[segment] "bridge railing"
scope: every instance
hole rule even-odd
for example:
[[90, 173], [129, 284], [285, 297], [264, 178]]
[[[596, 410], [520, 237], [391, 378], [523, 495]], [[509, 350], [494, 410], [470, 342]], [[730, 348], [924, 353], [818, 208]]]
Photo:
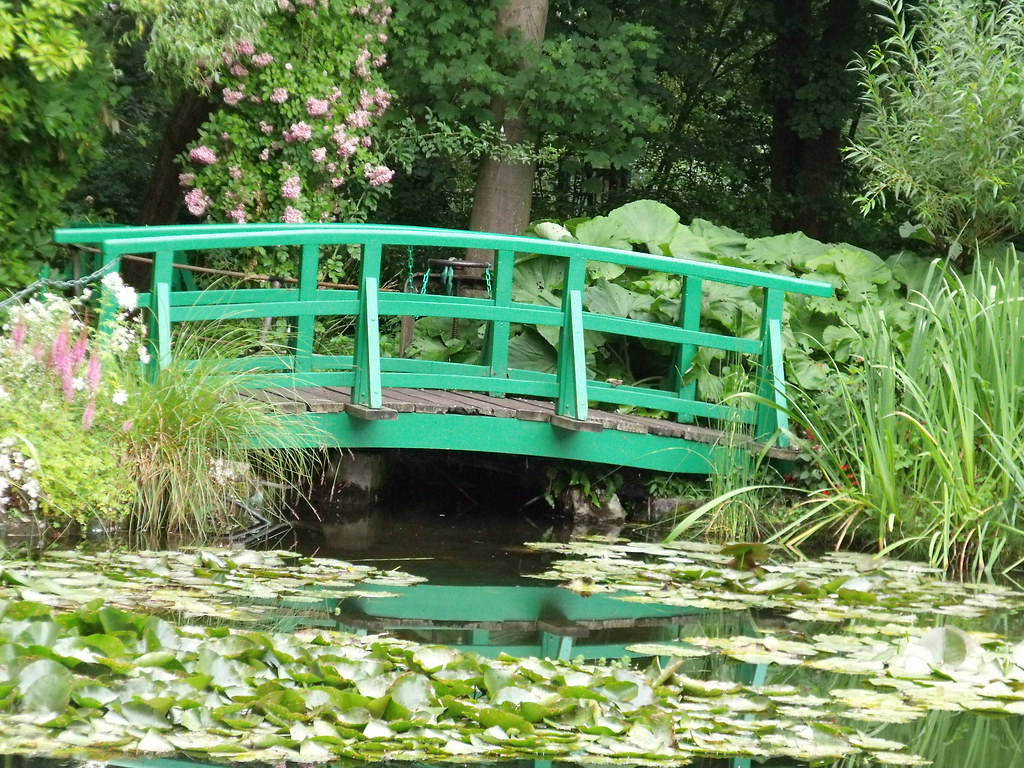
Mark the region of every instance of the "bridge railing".
[[[369, 409], [381, 408], [384, 387], [463, 390], [553, 399], [560, 426], [584, 426], [590, 402], [665, 410], [681, 421], [702, 419], [753, 424], [756, 439], [786, 443], [786, 390], [783, 368], [782, 318], [785, 293], [831, 296], [829, 284], [713, 264], [564, 242], [466, 231], [368, 224], [283, 225], [279, 224], [133, 227], [79, 228], [56, 230], [57, 242], [98, 245], [105, 264], [118, 261], [127, 254], [149, 256], [153, 261], [151, 292], [139, 301], [149, 312], [154, 366], [167, 366], [175, 356], [173, 327], [181, 324], [262, 318], [294, 318], [294, 338], [284, 354], [252, 356], [239, 361], [240, 367], [260, 373], [251, 378], [257, 387], [350, 386], [353, 402]], [[389, 245], [403, 248], [484, 249], [494, 252], [493, 287], [487, 298], [381, 291], [382, 254]], [[680, 309], [675, 325], [591, 312], [584, 301], [588, 261], [611, 263], [630, 269], [671, 274], [681, 280]], [[175, 266], [189, 261], [190, 252], [293, 246], [298, 253], [298, 283], [293, 287], [180, 289], [174, 279]], [[480, 320], [486, 327], [484, 350], [479, 364], [381, 356], [381, 318], [389, 315]], [[587, 330], [667, 343], [675, 350], [664, 388], [656, 389], [596, 380], [588, 376], [584, 335]], [[758, 405], [753, 409], [700, 400], [693, 381], [686, 376], [700, 347], [747, 355], [756, 361]], [[757, 338], [740, 338], [701, 329], [701, 307], [705, 284], [714, 282], [761, 288], [761, 323]], [[557, 258], [564, 266], [560, 307], [517, 302], [512, 295], [516, 257], [535, 254]], [[517, 324], [558, 329], [557, 365], [554, 374], [510, 366], [510, 335]], [[324, 288], [317, 284], [325, 246], [357, 246], [360, 252], [360, 277], [355, 288]], [[351, 355], [325, 355], [314, 352], [314, 329], [317, 318], [351, 317], [354, 327], [354, 347]]]

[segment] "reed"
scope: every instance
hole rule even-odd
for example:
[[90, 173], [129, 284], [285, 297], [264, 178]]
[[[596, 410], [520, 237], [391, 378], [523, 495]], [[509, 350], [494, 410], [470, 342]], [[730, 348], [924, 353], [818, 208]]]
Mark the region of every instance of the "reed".
[[1012, 256], [965, 279], [936, 265], [921, 291], [910, 301], [915, 323], [907, 344], [893, 336], [881, 316], [865, 313], [858, 330], [867, 341], [864, 366], [840, 378], [838, 396], [824, 404], [804, 400], [800, 410], [817, 442], [811, 456], [826, 486], [812, 498], [810, 510], [797, 514], [782, 534], [791, 544], [830, 534], [836, 546], [869, 543], [883, 553], [902, 551], [960, 575], [979, 574], [1015, 566], [1024, 552], [1024, 526], [1021, 505], [1024, 494], [1024, 344], [1024, 290], [1020, 265]]

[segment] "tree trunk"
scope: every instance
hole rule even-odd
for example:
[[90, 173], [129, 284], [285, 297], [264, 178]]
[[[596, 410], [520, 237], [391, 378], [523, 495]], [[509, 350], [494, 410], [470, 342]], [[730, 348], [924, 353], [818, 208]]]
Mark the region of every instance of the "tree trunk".
[[212, 108], [208, 98], [189, 88], [179, 96], [166, 124], [148, 188], [140, 206], [137, 223], [143, 225], [171, 224], [177, 220], [183, 197], [178, 181], [179, 169], [174, 159], [183, 152], [188, 144], [198, 137], [200, 127], [207, 119]]
[[[774, 101], [770, 161], [771, 166], [772, 230], [779, 234], [800, 230], [809, 236], [826, 241], [832, 237], [837, 208], [842, 160], [842, 121], [846, 113], [839, 107], [839, 100], [847, 101], [849, 74], [846, 63], [853, 57], [858, 26], [859, 0], [830, 0], [818, 12], [824, 21], [817, 34], [812, 0], [774, 0], [776, 35], [774, 58], [774, 79], [778, 88]], [[816, 97], [814, 104], [800, 98], [800, 92], [829, 95]], [[807, 125], [817, 126], [817, 133], [808, 132]]]
[[[536, 169], [536, 162], [514, 163], [485, 156], [480, 162], [475, 190], [469, 229], [507, 234], [521, 234], [529, 224], [534, 180]], [[506, 37], [514, 32], [524, 49], [536, 49], [544, 40], [549, 0], [509, 0], [498, 12], [496, 27], [498, 33]], [[496, 97], [491, 104], [497, 122], [511, 146], [530, 143], [534, 138], [524, 118], [516, 107], [508, 104], [503, 98]], [[493, 261], [493, 253], [474, 251], [471, 256], [476, 260]], [[525, 54], [519, 63], [521, 69], [530, 66], [529, 54]]]
[[[196, 138], [200, 127], [207, 119], [212, 107], [207, 98], [189, 88], [178, 97], [166, 123], [151, 176], [135, 222], [140, 225], [152, 225], [171, 224], [177, 221], [182, 201], [182, 193], [178, 181], [179, 169], [174, 159], [184, 151], [188, 143]], [[150, 265], [126, 260], [122, 265], [122, 275], [126, 283], [141, 291], [148, 291], [150, 287]]]

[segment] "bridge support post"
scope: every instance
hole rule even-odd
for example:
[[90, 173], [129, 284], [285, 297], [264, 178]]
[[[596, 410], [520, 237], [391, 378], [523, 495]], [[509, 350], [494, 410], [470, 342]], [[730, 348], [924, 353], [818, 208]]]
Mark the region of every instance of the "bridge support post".
[[758, 389], [759, 401], [756, 407], [756, 429], [755, 436], [758, 441], [767, 442], [774, 438], [777, 446], [785, 447], [789, 444], [785, 431], [788, 426], [788, 402], [785, 390], [781, 326], [784, 302], [784, 294], [781, 290], [765, 288], [762, 308], [760, 364], [758, 374]]
[[556, 410], [558, 415], [584, 421], [588, 417], [587, 378], [585, 362], [585, 345], [582, 312], [582, 290], [572, 290], [567, 292], [565, 318], [560, 343], [558, 358], [558, 371], [559, 395]]
[[378, 296], [378, 285], [381, 260], [381, 242], [368, 242], [363, 249], [361, 277], [359, 289], [359, 310], [354, 349], [355, 378], [352, 390], [352, 403], [376, 409], [382, 406]]
[[[702, 305], [703, 282], [699, 277], [683, 277], [683, 289], [680, 297], [679, 324], [684, 330], [699, 331]], [[670, 378], [670, 388], [676, 391], [681, 399], [692, 400], [696, 397], [696, 381], [684, 383], [685, 377], [692, 365], [697, 349], [695, 344], [680, 344], [677, 348], [673, 361], [673, 368]], [[684, 423], [691, 423], [695, 420], [691, 414], [681, 413], [677, 415], [677, 421]]]

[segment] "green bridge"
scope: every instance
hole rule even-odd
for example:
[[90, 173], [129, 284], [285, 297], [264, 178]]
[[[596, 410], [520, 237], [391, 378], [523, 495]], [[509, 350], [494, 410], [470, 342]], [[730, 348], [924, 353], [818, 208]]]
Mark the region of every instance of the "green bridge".
[[[230, 225], [64, 228], [54, 234], [58, 242], [90, 246], [104, 263], [116, 266], [126, 259], [152, 261], [151, 291], [140, 296], [140, 306], [147, 312], [154, 370], [181, 360], [178, 329], [198, 323], [208, 337], [242, 321], [257, 331], [267, 319], [286, 318], [290, 341], [276, 350], [255, 349], [230, 364], [248, 372], [248, 396], [275, 404], [291, 432], [287, 444], [360, 448], [450, 449], [556, 457], [683, 473], [710, 473], [727, 465], [737, 450], [786, 454], [787, 430], [782, 323], [785, 293], [830, 296], [831, 285], [720, 265], [542, 239], [443, 229], [363, 224]], [[649, 322], [596, 311], [587, 298], [588, 264], [611, 263], [633, 271], [662, 273], [681, 279], [680, 309], [676, 324]], [[594, 378], [588, 370], [584, 335], [593, 332], [664, 343], [675, 351], [658, 389]], [[402, 356], [391, 342], [382, 349], [382, 322], [390, 329], [428, 317], [480, 322], [484, 330], [482, 354], [473, 364]], [[287, 254], [297, 268], [294, 281], [265, 279], [256, 286], [195, 288], [194, 273], [204, 254], [235, 252], [237, 264], [256, 248]], [[723, 350], [750, 361], [749, 369], [756, 372], [753, 402], [708, 402], [687, 374], [700, 347]], [[752, 287], [760, 298], [761, 322], [756, 338], [733, 337], [701, 329], [703, 286], [713, 282]], [[554, 371], [516, 367], [509, 340], [525, 327], [541, 328], [558, 341]], [[558, 285], [546, 285], [547, 305], [517, 300], [517, 262], [543, 257], [560, 264]], [[383, 260], [426, 262], [431, 256], [448, 289], [439, 293], [422, 289], [432, 279], [422, 275], [392, 289], [382, 283]], [[494, 265], [475, 273], [486, 289], [462, 296], [451, 276], [468, 251], [491, 253]], [[359, 260], [359, 279], [353, 286], [321, 282], [322, 259], [340, 249]], [[659, 420], [617, 411], [637, 409], [664, 412], [672, 418]], [[332, 349], [347, 354], [323, 354], [324, 327], [333, 335]]]

